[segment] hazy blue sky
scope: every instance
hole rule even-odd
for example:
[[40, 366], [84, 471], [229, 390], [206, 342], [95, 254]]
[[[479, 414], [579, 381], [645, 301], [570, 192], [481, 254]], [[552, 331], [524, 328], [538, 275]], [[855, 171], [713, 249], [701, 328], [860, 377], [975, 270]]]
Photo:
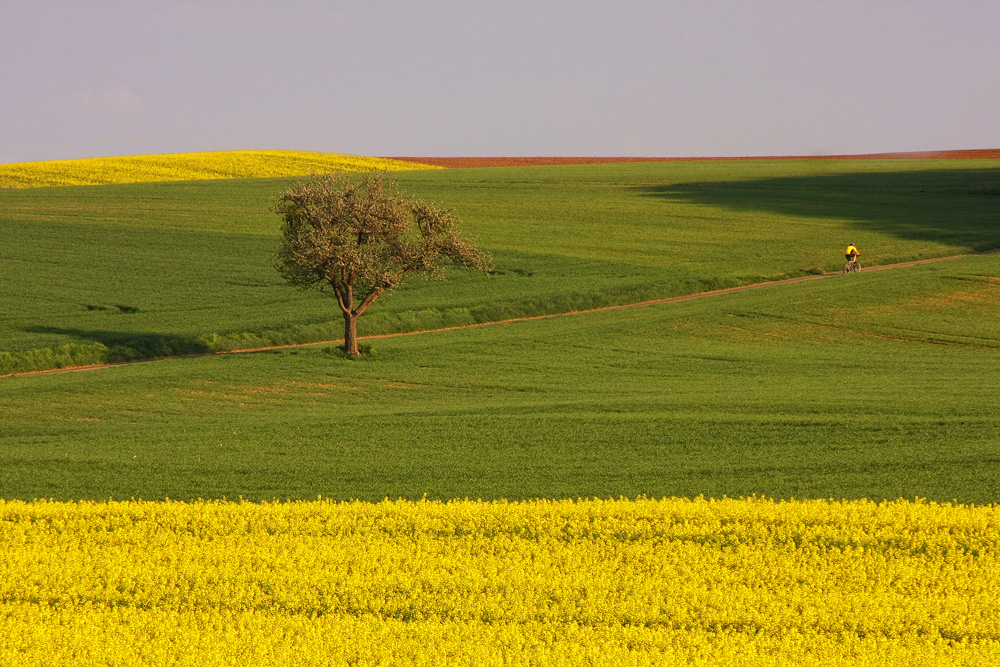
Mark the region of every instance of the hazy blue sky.
[[0, 0], [0, 162], [229, 149], [296, 149], [385, 156], [673, 156], [803, 155], [1000, 147], [1000, 0], [606, 0], [388, 1]]

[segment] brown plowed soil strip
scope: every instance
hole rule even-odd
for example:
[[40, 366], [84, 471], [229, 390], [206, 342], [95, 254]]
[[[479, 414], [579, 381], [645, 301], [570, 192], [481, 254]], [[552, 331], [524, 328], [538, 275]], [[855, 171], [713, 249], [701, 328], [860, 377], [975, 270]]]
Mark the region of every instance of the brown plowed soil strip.
[[645, 162], [733, 160], [779, 160], [832, 159], [1000, 159], [1000, 149], [979, 149], [921, 152], [883, 153], [855, 155], [819, 156], [768, 156], [746, 157], [710, 157], [706, 158], [692, 157], [393, 157], [389, 159], [415, 162], [450, 168], [506, 167]]
[[[515, 318], [504, 320], [436, 329], [359, 337], [359, 340], [374, 340], [492, 326], [502, 324], [548, 319], [604, 311], [616, 310], [690, 300], [729, 293], [833, 277], [842, 274], [838, 272], [811, 275], [692, 294], [571, 312]], [[178, 359], [250, 353], [342, 343], [342, 339], [327, 341], [196, 354], [115, 363], [53, 369], [12, 374], [0, 377], [64, 373], [100, 369], [131, 364], [152, 362], [169, 358]], [[895, 264], [866, 267], [862, 271], [873, 271], [899, 268], [934, 262], [958, 259], [965, 257], [997, 253], [1000, 249], [982, 252], [913, 261]]]

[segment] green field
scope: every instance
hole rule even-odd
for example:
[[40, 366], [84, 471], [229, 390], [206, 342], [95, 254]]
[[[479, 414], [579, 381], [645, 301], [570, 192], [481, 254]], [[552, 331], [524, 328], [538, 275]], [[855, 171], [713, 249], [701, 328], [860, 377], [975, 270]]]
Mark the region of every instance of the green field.
[[[162, 361], [77, 373], [0, 378], [0, 497], [7, 498], [341, 498], [486, 498], [767, 495], [782, 498], [925, 498], [975, 503], [1000, 502], [1000, 255], [987, 255], [905, 268], [832, 277], [674, 303], [371, 341], [375, 355], [352, 363], [327, 346]], [[406, 191], [458, 209], [467, 232], [496, 257], [497, 272], [486, 277], [454, 272], [448, 284], [415, 281], [361, 318], [362, 334], [572, 310], [834, 270], [848, 241], [857, 241], [870, 265], [1000, 248], [1000, 167], [995, 160], [703, 162], [417, 172], [398, 176]], [[267, 210], [287, 181], [247, 180], [0, 191], [0, 246], [4, 303], [0, 336], [8, 368], [61, 363], [60, 345], [132, 357], [156, 350], [190, 351], [338, 337], [342, 326], [330, 298], [285, 287], [271, 266], [279, 220]]]
[[498, 498], [676, 495], [872, 498], [922, 497], [987, 504], [1000, 498], [1000, 337], [995, 326], [1000, 255], [986, 256], [715, 296], [699, 300], [375, 341], [375, 356], [359, 362], [346, 361], [323, 347], [156, 362], [78, 373], [8, 378], [0, 385], [4, 444], [0, 496], [11, 498], [303, 498]]
[[[455, 272], [447, 285], [415, 279], [404, 291], [384, 298], [360, 321], [361, 335], [420, 329], [631, 302], [837, 269], [847, 242], [858, 242], [869, 265], [1000, 247], [998, 161], [816, 161], [661, 163], [404, 172], [398, 180], [411, 194], [457, 209], [468, 233], [495, 256], [497, 271], [487, 278]], [[0, 373], [105, 361], [339, 338], [342, 334], [341, 315], [327, 296], [298, 292], [282, 283], [272, 267], [280, 221], [269, 210], [288, 180], [244, 180], [0, 190], [0, 276], [5, 300], [0, 322]]]

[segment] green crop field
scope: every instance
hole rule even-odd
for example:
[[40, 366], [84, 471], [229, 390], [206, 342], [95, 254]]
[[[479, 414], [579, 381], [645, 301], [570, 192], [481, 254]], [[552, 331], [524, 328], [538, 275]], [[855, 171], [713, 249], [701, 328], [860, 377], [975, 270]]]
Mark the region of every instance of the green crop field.
[[376, 353], [360, 362], [347, 361], [323, 346], [271, 352], [160, 361], [85, 372], [5, 378], [0, 385], [0, 418], [3, 436], [0, 496], [7, 498], [312, 498], [485, 498], [764, 495], [787, 498], [926, 498], [988, 504], [1000, 498], [1000, 335], [994, 322], [1000, 299], [1000, 254], [836, 277], [664, 304], [372, 341]]
[[[456, 208], [468, 233], [495, 256], [497, 271], [486, 277], [454, 272], [448, 284], [413, 280], [404, 290], [382, 299], [360, 322], [361, 335], [429, 328], [625, 303], [837, 269], [844, 245], [853, 240], [863, 248], [866, 263], [886, 263], [1000, 247], [999, 167], [996, 160], [941, 161], [774, 161], [659, 163], [402, 172], [397, 180], [409, 193]], [[248, 179], [240, 180], [0, 190], [0, 277], [5, 304], [0, 316], [0, 373], [127, 359], [333, 339], [343, 335], [339, 312], [327, 296], [298, 292], [283, 284], [272, 267], [280, 220], [269, 210], [288, 180]]]
[[[914, 498], [990, 504], [1000, 499], [1000, 327], [1000, 255], [984, 255], [883, 271], [873, 271], [657, 305], [370, 341], [375, 354], [352, 363], [327, 345], [248, 354], [165, 360], [86, 372], [0, 378], [0, 498], [207, 498], [486, 498], [767, 495], [782, 498]], [[836, 270], [847, 242], [857, 241], [870, 265], [1000, 248], [1000, 166], [996, 161], [772, 161], [668, 163], [411, 172], [397, 177], [407, 192], [458, 209], [465, 230], [497, 258], [491, 277], [454, 272], [448, 283], [412, 282], [361, 318], [362, 335], [583, 309]], [[85, 361], [337, 338], [343, 329], [329, 296], [297, 292], [281, 283], [271, 265], [279, 222], [268, 208], [288, 181], [279, 179], [0, 190], [0, 362], [8, 372]]]

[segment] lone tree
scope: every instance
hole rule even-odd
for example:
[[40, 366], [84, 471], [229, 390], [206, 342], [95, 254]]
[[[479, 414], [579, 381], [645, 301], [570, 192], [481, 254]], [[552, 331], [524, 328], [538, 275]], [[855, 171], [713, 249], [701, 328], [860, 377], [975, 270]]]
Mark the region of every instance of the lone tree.
[[280, 195], [275, 211], [283, 217], [282, 236], [276, 268], [286, 280], [302, 289], [331, 290], [343, 314], [345, 324], [344, 349], [349, 356], [360, 356], [357, 338], [357, 320], [381, 295], [399, 286], [407, 273], [425, 273], [431, 278], [444, 280], [444, 259], [466, 268], [486, 271], [491, 268], [491, 257], [458, 234], [455, 214], [426, 202], [404, 196], [383, 172], [360, 179], [350, 179], [344, 174], [313, 176], [308, 182], [299, 183]]

